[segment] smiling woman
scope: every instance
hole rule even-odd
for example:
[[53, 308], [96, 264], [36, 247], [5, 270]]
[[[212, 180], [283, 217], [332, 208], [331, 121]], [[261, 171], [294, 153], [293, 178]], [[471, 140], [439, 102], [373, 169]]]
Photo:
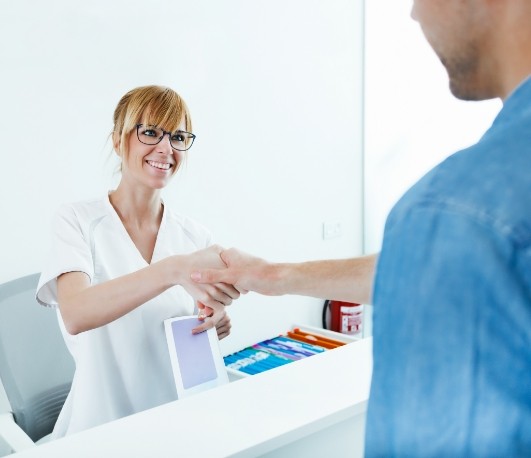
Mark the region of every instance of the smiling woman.
[[[2, 153], [11, 165], [0, 168], [2, 186], [1, 213], [5, 223], [2, 227], [0, 277], [3, 282], [40, 270], [48, 253], [50, 217], [65, 200], [84, 201], [117, 188], [120, 178], [118, 157], [112, 150], [113, 111], [121, 97], [132, 88], [158, 83], [176, 90], [185, 101], [192, 115], [192, 131], [197, 137], [174, 178], [161, 192], [165, 206], [202, 222], [222, 245], [239, 247], [271, 259], [303, 260], [313, 257], [345, 257], [362, 253], [362, 86], [363, 0], [290, 0], [212, 2], [208, 0], [155, 0], [151, 2], [132, 0], [82, 2], [21, 0], [3, 3], [0, 18], [0, 43], [2, 70], [0, 124]], [[267, 298], [248, 294], [229, 310], [234, 326], [230, 338], [221, 340], [222, 351], [227, 354], [254, 342], [257, 336], [276, 335], [295, 322], [319, 326], [323, 301], [301, 297]], [[342, 234], [334, 239], [323, 239], [323, 223], [340, 221]], [[158, 127], [173, 132], [174, 126], [157, 120]], [[145, 122], [138, 112], [133, 123]]]
[[[131, 133], [136, 130], [136, 139], [143, 144], [152, 146], [159, 145], [167, 133], [171, 148], [174, 152], [183, 152], [189, 150], [196, 136], [191, 133], [192, 127], [191, 117], [187, 106], [183, 99], [176, 92], [169, 88], [157, 86], [143, 86], [130, 91], [122, 97], [114, 112], [113, 146], [118, 155], [125, 158], [130, 149], [126, 148], [127, 143], [135, 140]], [[179, 162], [173, 167], [173, 174], [178, 168]]]
[[58, 307], [61, 326], [65, 341], [76, 362], [76, 370], [71, 390], [54, 430], [54, 437], [60, 437], [177, 399], [162, 323], [166, 318], [194, 313], [194, 299], [199, 304], [203, 322], [193, 330], [197, 333], [215, 326], [221, 339], [230, 333], [230, 321], [223, 308], [240, 295], [232, 286], [223, 284], [206, 288], [189, 282], [190, 272], [199, 266], [223, 267], [218, 246], [213, 245], [210, 233], [199, 223], [169, 210], [163, 202], [160, 193], [175, 175], [194, 139], [189, 111], [181, 97], [173, 89], [157, 86], [142, 86], [123, 95], [114, 112], [113, 147], [122, 161], [121, 179], [116, 189], [99, 199], [62, 205], [54, 219], [52, 254], [42, 272], [36, 298], [44, 305]]

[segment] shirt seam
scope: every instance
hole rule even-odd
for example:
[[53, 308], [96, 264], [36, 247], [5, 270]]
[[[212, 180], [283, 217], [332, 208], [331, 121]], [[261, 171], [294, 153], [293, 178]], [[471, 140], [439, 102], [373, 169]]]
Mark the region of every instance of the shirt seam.
[[488, 229], [493, 230], [500, 237], [507, 239], [516, 247], [520, 249], [525, 249], [531, 247], [531, 232], [524, 233], [513, 225], [501, 219], [496, 218], [492, 215], [484, 211], [478, 210], [477, 208], [458, 202], [425, 198], [410, 207], [409, 211], [413, 211], [417, 209], [438, 209], [444, 212], [450, 213], [468, 218]]

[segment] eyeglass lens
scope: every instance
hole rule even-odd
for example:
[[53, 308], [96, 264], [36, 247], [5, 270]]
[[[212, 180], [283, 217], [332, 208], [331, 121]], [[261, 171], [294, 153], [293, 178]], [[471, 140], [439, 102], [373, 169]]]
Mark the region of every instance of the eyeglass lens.
[[156, 126], [149, 126], [139, 125], [137, 128], [137, 133], [139, 141], [148, 145], [154, 145], [158, 144], [167, 132], [169, 135], [170, 143], [173, 148], [180, 151], [184, 151], [190, 148], [195, 137], [193, 134], [185, 131], [176, 131], [171, 134]]

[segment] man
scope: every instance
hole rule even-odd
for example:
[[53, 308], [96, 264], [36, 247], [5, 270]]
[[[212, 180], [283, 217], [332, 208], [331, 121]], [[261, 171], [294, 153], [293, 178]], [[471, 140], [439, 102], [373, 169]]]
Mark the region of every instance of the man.
[[194, 281], [232, 283], [241, 291], [253, 290], [265, 294], [298, 294], [368, 303], [372, 293], [374, 306], [374, 367], [366, 430], [366, 456], [481, 456], [514, 457], [531, 455], [531, 0], [415, 0], [411, 16], [419, 22], [426, 37], [448, 72], [451, 92], [462, 100], [502, 99], [505, 104], [493, 124], [477, 144], [453, 155], [426, 175], [401, 198], [387, 219], [381, 255], [354, 259], [322, 261], [294, 264], [272, 264], [233, 249], [221, 254], [228, 268], [193, 273]]

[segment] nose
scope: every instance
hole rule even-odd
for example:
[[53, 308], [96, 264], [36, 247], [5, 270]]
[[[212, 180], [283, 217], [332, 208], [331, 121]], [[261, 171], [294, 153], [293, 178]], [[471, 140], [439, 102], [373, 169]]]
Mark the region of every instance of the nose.
[[162, 139], [157, 145], [160, 153], [173, 154], [173, 150], [170, 143], [170, 133], [165, 132]]

